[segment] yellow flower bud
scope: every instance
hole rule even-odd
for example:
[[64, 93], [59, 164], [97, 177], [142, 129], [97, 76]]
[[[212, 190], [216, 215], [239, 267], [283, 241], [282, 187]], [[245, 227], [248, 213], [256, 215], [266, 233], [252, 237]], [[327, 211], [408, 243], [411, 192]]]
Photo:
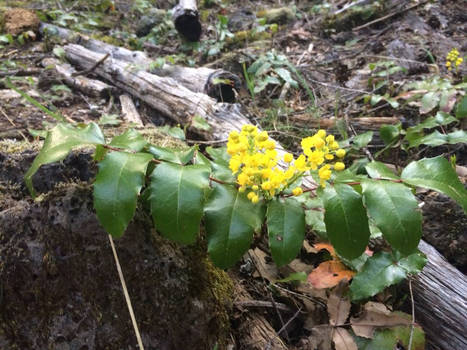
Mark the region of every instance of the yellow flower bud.
[[259, 189], [258, 185], [253, 185], [252, 188], [253, 191], [257, 191]]
[[303, 192], [302, 188], [301, 187], [297, 187], [293, 189], [292, 192], [294, 196], [298, 196], [302, 194]]
[[324, 139], [326, 136], [326, 131], [322, 129], [318, 130], [318, 131], [316, 135], [321, 138]]
[[255, 204], [259, 202], [259, 197], [256, 195], [255, 195], [250, 199], [251, 201], [251, 202]]
[[345, 169], [345, 164], [342, 162], [337, 162], [334, 164], [334, 168], [336, 171], [340, 171]]
[[290, 153], [286, 153], [283, 158], [286, 163], [289, 163], [293, 161], [293, 155]]
[[343, 158], [345, 156], [346, 152], [344, 149], [338, 149], [336, 152], [336, 156], [340, 158]]
[[251, 200], [252, 200], [253, 197], [256, 196], [255, 192], [250, 192], [247, 194], [247, 198]]
[[329, 143], [331, 143], [335, 141], [334, 135], [328, 135], [326, 138], [326, 142]]

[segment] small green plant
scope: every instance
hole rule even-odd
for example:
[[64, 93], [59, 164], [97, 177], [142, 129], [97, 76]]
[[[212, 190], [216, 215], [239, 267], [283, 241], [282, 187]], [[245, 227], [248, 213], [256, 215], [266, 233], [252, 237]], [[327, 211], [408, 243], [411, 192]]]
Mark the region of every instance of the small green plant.
[[[95, 146], [99, 168], [94, 184], [94, 205], [99, 221], [108, 233], [115, 237], [121, 237], [134, 214], [139, 196], [147, 204], [157, 230], [164, 236], [182, 244], [191, 244], [196, 241], [203, 221], [209, 256], [218, 267], [227, 268], [236, 263], [250, 246], [255, 233], [259, 234], [265, 226], [273, 259], [279, 265], [287, 264], [297, 255], [302, 245], [306, 228], [320, 224], [321, 235], [329, 239], [339, 256], [357, 271], [350, 288], [353, 300], [363, 299], [374, 295], [389, 285], [399, 282], [407, 275], [420, 271], [426, 260], [417, 248], [421, 235], [421, 216], [411, 186], [419, 186], [439, 191], [455, 199], [467, 212], [467, 192], [457, 177], [449, 161], [441, 157], [423, 159], [411, 163], [397, 175], [380, 162], [369, 162], [365, 168], [368, 175], [358, 175], [350, 170], [345, 170], [341, 159], [345, 154], [333, 136], [321, 131], [302, 140], [303, 153], [296, 158], [290, 154], [279, 155], [267, 134], [250, 125], [244, 126], [241, 132], [231, 132], [227, 148], [207, 148], [208, 156], [201, 154], [196, 146], [186, 150], [178, 151], [149, 144], [137, 131], [131, 129], [107, 142], [97, 124], [76, 125], [60, 123], [48, 131], [43, 147], [25, 175], [25, 183], [34, 196], [32, 177], [42, 165], [62, 160], [74, 147]], [[394, 250], [369, 257], [363, 254], [371, 234], [369, 229], [376, 226]], [[301, 181], [305, 174], [310, 174], [318, 182], [317, 186], [305, 186]], [[278, 165], [284, 161], [284, 169]], [[321, 217], [309, 213], [320, 213]]]

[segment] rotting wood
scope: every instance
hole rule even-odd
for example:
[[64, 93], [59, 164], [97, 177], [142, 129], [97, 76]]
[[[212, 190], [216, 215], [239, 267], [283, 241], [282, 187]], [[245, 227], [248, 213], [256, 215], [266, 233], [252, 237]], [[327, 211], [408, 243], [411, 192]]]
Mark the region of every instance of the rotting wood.
[[[282, 341], [267, 319], [259, 313], [250, 311], [237, 316], [243, 318], [239, 330], [239, 331], [242, 336], [240, 341], [239, 348], [255, 350], [262, 350], [266, 349], [277, 350], [286, 350], [287, 346]], [[234, 280], [235, 292], [235, 297], [234, 304], [241, 310], [241, 303], [251, 301], [252, 297], [251, 296], [239, 280], [235, 281], [237, 278], [231, 275], [230, 277]]]
[[200, 39], [202, 31], [202, 27], [199, 19], [199, 15], [197, 7], [197, 0], [179, 0], [179, 4], [175, 6], [173, 10], [173, 14], [172, 18], [176, 29], [180, 35], [190, 42], [196, 42]]
[[154, 61], [143, 52], [139, 51], [133, 51], [120, 47], [114, 46], [72, 31], [51, 24], [41, 23], [40, 31], [45, 35], [55, 35], [71, 43], [76, 43], [81, 45], [91, 51], [98, 53], [109, 53], [111, 57], [131, 64], [139, 69], [146, 70], [162, 77], [169, 77], [174, 79], [192, 91], [204, 93], [220, 102], [226, 102], [233, 103], [236, 99], [236, 92], [241, 88], [241, 80], [234, 74], [222, 69], [215, 69], [204, 67], [194, 68], [175, 65], [163, 64], [162, 67], [154, 67]]
[[71, 65], [66, 63], [62, 63], [58, 60], [53, 58], [44, 58], [41, 63], [43, 67], [54, 67], [58, 75], [58, 78], [64, 82], [67, 85], [82, 92], [87, 95], [92, 96], [101, 97], [108, 96], [112, 93], [115, 88], [99, 80], [91, 79], [84, 76], [78, 76], [74, 77], [73, 75], [76, 71]]
[[123, 94], [119, 96], [120, 104], [121, 102], [122, 113], [124, 120], [128, 122], [129, 123], [135, 123], [139, 126], [143, 126], [143, 123], [141, 118], [130, 96], [126, 94]]
[[[158, 76], [128, 65], [128, 63], [120, 60], [109, 58], [95, 69], [95, 73], [131, 95], [139, 98], [155, 109], [174, 121], [184, 125], [191, 125], [192, 119], [196, 116], [204, 118], [210, 127], [210, 130], [202, 130], [191, 127], [190, 130], [206, 139], [211, 140], [215, 137], [217, 138], [226, 139], [231, 130], [240, 130], [241, 126], [250, 122], [242, 113], [239, 105], [235, 104], [220, 103], [205, 94], [193, 92], [172, 78]], [[102, 54], [91, 51], [79, 45], [69, 44], [64, 47], [68, 59], [73, 63], [85, 68], [91, 67], [102, 58]]]
[[419, 249], [428, 256], [428, 262], [422, 272], [414, 276], [412, 284], [414, 292], [415, 308], [415, 321], [422, 325], [432, 349], [446, 350], [453, 349], [467, 349], [467, 277], [453, 266], [446, 261], [444, 257], [440, 254], [430, 245], [422, 240], [419, 245]]

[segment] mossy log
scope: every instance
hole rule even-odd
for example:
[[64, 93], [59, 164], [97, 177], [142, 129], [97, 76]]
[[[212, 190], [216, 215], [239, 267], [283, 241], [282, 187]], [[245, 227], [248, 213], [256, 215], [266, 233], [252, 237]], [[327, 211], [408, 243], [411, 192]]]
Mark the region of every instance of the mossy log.
[[182, 37], [191, 42], [195, 42], [199, 41], [202, 32], [202, 28], [199, 17], [196, 0], [179, 0], [178, 5], [174, 7], [173, 12], [172, 18], [176, 29]]
[[[136, 341], [107, 236], [99, 224], [93, 210], [92, 191], [88, 181], [95, 176], [96, 168], [89, 153], [81, 151], [68, 156], [62, 164], [51, 164], [42, 167], [36, 177], [36, 187], [46, 193], [34, 202], [27, 193], [21, 178], [37, 152], [28, 150], [18, 153], [6, 152], [0, 149], [0, 165], [3, 169], [0, 178], [0, 349], [136, 349]], [[206, 256], [205, 249], [202, 245], [183, 247], [167, 241], [153, 231], [150, 217], [139, 209], [124, 236], [115, 242], [144, 345], [148, 349], [212, 349], [217, 345], [221, 349], [225, 348], [229, 330], [229, 313], [233, 288], [231, 281], [224, 272], [213, 267]]]
[[139, 51], [133, 51], [112, 45], [106, 43], [51, 24], [41, 23], [40, 31], [45, 35], [54, 35], [69, 42], [79, 44], [96, 53], [108, 53], [113, 58], [126, 62], [142, 70], [146, 70], [151, 73], [159, 76], [172, 78], [193, 92], [204, 93], [220, 102], [235, 102], [236, 98], [236, 91], [240, 90], [241, 83], [239, 78], [234, 74], [222, 69], [215, 69], [203, 67], [195, 68], [176, 65], [163, 64], [162, 67], [154, 67], [154, 61], [143, 52]]

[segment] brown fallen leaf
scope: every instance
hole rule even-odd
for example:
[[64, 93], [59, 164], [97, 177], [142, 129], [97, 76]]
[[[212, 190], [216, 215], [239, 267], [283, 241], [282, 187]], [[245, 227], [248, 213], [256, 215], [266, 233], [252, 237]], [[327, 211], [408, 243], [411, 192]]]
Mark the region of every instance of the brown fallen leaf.
[[340, 261], [332, 260], [330, 261], [326, 261], [322, 263], [309, 274], [308, 278], [308, 282], [315, 288], [321, 289], [324, 288], [330, 288], [336, 286], [340, 281], [344, 279], [348, 281], [352, 278], [355, 272], [350, 270], [344, 265]]
[[329, 317], [329, 322], [331, 326], [336, 326], [344, 324], [348, 317], [350, 312], [351, 304], [348, 298], [343, 296], [346, 288], [348, 284], [346, 281], [342, 280], [338, 285], [332, 292], [329, 297], [327, 301], [327, 309]]
[[411, 324], [410, 316], [401, 312], [392, 312], [386, 308], [385, 304], [374, 302], [369, 302], [364, 305], [364, 310], [361, 316], [350, 320], [354, 333], [359, 336], [367, 338], [373, 338], [373, 335], [376, 328], [386, 328], [394, 326], [406, 326]]
[[333, 335], [333, 341], [335, 345], [335, 349], [338, 350], [358, 350], [357, 344], [355, 342], [352, 336], [346, 329], [339, 327], [335, 329]]

